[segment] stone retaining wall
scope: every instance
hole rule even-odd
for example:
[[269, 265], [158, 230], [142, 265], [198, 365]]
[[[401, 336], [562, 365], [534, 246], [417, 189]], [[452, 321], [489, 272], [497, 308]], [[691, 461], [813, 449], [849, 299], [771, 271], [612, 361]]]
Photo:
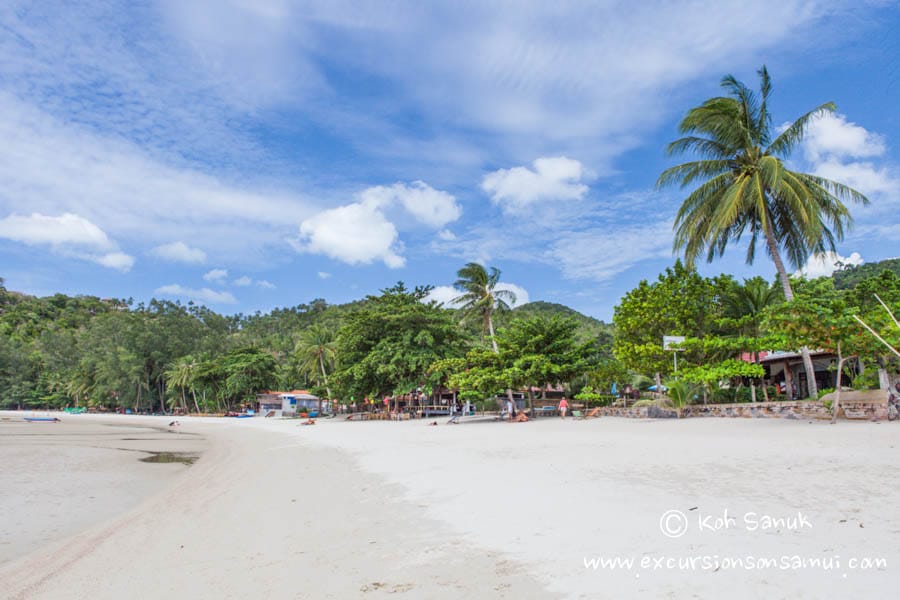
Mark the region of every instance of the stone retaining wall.
[[[821, 401], [792, 401], [790, 402], [760, 402], [756, 403], [692, 405], [683, 408], [681, 412], [682, 418], [696, 417], [743, 418], [827, 419], [831, 419], [831, 410]], [[863, 402], [859, 401], [844, 403], [842, 398], [842, 408], [840, 416], [850, 419], [882, 420], [888, 418], [888, 406], [886, 401]], [[600, 415], [630, 418], [673, 418], [677, 416], [675, 410], [648, 406], [635, 408], [631, 407], [602, 407]]]
[[690, 405], [681, 410], [683, 417], [726, 417], [749, 418], [777, 418], [800, 419], [831, 419], [831, 412], [821, 401], [792, 401], [790, 402], [767, 402], [732, 404]]

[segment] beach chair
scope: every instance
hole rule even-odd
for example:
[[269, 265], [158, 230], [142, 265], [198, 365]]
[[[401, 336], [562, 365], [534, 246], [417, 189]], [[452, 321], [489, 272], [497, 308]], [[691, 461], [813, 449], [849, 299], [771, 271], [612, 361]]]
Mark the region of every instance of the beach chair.
[[586, 418], [583, 412], [579, 410], [574, 410], [572, 413], [573, 418], [577, 420], [582, 420]]

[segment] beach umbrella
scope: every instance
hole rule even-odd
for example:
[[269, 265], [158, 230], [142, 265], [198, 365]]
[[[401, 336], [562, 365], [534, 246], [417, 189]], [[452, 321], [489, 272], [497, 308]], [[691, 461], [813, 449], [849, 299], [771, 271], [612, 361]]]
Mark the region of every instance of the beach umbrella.
[[[651, 391], [657, 391], [657, 386], [655, 385], [653, 385], [648, 388]], [[669, 390], [668, 389], [667, 387], [663, 385], [660, 389], [664, 392]]]
[[617, 389], [616, 382], [613, 382], [612, 384], [610, 393], [614, 396], [617, 396]]

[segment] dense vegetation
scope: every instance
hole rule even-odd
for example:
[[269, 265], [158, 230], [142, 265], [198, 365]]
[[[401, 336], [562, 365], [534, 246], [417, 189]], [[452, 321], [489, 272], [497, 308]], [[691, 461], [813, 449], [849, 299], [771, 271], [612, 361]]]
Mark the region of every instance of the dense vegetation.
[[467, 398], [485, 399], [512, 389], [527, 389], [562, 383], [583, 400], [608, 403], [612, 386], [647, 389], [656, 374], [668, 381], [674, 374], [673, 355], [662, 348], [663, 335], [687, 336], [678, 357], [680, 379], [698, 387], [697, 392], [718, 401], [745, 400], [777, 392], [759, 385], [762, 368], [738, 359], [742, 353], [807, 346], [861, 358], [871, 368], [862, 373], [848, 372], [859, 386], [878, 386], [877, 368], [896, 369], [896, 360], [852, 318], [855, 313], [896, 345], [899, 337], [874, 293], [900, 314], [900, 277], [888, 269], [862, 280], [851, 288], [839, 289], [831, 277], [814, 280], [792, 279], [795, 301], [786, 303], [780, 285], [757, 278], [739, 282], [726, 274], [707, 279], [678, 262], [653, 281], [642, 281], [615, 306], [614, 327], [560, 305], [540, 302], [496, 313], [497, 330], [493, 341], [468, 325], [464, 312], [424, 302], [429, 288], [408, 289], [401, 283], [357, 302], [334, 306], [321, 299], [264, 314], [223, 316], [203, 306], [156, 300], [145, 304], [60, 295], [38, 298], [6, 290], [0, 278], [0, 407], [9, 408], [84, 406], [141, 411], [222, 411], [235, 409], [266, 388], [305, 388], [346, 401], [452, 386]]

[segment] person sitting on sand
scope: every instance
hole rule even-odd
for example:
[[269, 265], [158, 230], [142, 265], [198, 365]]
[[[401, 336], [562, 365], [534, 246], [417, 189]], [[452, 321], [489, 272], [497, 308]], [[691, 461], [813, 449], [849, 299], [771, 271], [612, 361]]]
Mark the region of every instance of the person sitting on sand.
[[529, 418], [525, 413], [521, 412], [515, 417], [514, 422], [520, 423], [523, 422], [528, 422]]
[[309, 418], [304, 422], [299, 425], [306, 426], [311, 425], [315, 425], [316, 423], [314, 419], [310, 418]]
[[592, 409], [584, 416], [587, 418], [599, 418], [600, 416], [600, 407], [596, 407]]
[[567, 400], [565, 396], [563, 396], [559, 403], [558, 407], [560, 418], [565, 419], [566, 413], [568, 409], [568, 404]]

